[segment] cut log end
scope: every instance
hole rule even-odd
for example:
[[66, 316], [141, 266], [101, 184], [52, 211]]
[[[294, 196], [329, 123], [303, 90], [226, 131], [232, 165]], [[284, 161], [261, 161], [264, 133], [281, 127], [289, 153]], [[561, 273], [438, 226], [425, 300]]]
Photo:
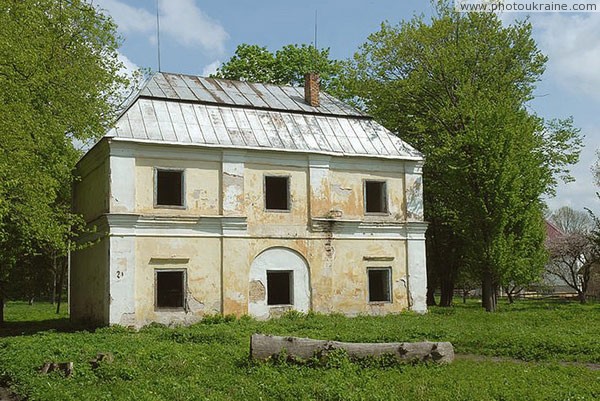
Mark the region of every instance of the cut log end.
[[283, 353], [294, 359], [308, 359], [314, 356], [324, 355], [334, 349], [344, 349], [350, 357], [359, 359], [372, 357], [393, 356], [399, 362], [430, 362], [442, 364], [451, 363], [454, 359], [454, 348], [450, 342], [426, 342], [404, 343], [350, 343], [334, 341], [318, 340], [306, 338], [273, 336], [260, 334], [253, 334], [251, 338], [250, 351], [251, 358], [258, 360], [265, 360]]

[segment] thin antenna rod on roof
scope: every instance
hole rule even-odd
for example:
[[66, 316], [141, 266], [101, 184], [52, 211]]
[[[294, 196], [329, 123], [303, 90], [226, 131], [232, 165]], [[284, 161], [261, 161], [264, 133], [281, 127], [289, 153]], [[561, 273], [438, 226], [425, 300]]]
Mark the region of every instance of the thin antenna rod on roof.
[[314, 46], [316, 50], [318, 48], [317, 43], [317, 23], [317, 18], [318, 16], [317, 9], [315, 9], [315, 19], [314, 36]]
[[158, 71], [161, 72], [161, 64], [160, 43], [160, 28], [159, 7], [159, 0], [156, 0], [156, 17], [157, 37], [157, 49], [158, 67]]
[[312, 65], [311, 72], [317, 72], [317, 55], [318, 51], [317, 42], [318, 34], [317, 36], [318, 31], [317, 30], [318, 26], [317, 22], [318, 14], [317, 9], [315, 9], [314, 30], [314, 39], [313, 43], [314, 49], [315, 50], [311, 61], [312, 61]]

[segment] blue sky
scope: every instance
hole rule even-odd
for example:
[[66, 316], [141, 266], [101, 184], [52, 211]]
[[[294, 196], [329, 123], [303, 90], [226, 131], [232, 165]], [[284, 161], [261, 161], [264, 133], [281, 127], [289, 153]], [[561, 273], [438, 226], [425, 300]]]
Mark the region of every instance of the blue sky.
[[[431, 15], [432, 9], [429, 0], [325, 0], [317, 1], [227, 0], [213, 1], [191, 0], [159, 0], [161, 56], [161, 71], [206, 75], [214, 71], [220, 63], [227, 60], [241, 43], [257, 44], [275, 50], [286, 44], [313, 43], [314, 37], [315, 10], [318, 16], [317, 46], [331, 48], [331, 57], [341, 59], [350, 57], [372, 32], [377, 31], [382, 21], [386, 20], [393, 24], [417, 14]], [[600, 13], [537, 13], [530, 16], [534, 30], [533, 34], [540, 48], [549, 58], [546, 71], [536, 91], [536, 98], [531, 104], [532, 110], [546, 118], [574, 116], [576, 125], [582, 129], [586, 144], [579, 162], [572, 170], [577, 182], [559, 185], [556, 198], [546, 200], [552, 210], [566, 204], [580, 211], [587, 207], [600, 212], [600, 201], [596, 197], [590, 169], [596, 158], [595, 153], [600, 146]], [[92, 2], [110, 14], [118, 25], [123, 42], [120, 52], [125, 65], [130, 69], [145, 67], [157, 70], [156, 0], [93, 0]], [[515, 18], [525, 18], [525, 14], [511, 13], [500, 16], [506, 24]]]

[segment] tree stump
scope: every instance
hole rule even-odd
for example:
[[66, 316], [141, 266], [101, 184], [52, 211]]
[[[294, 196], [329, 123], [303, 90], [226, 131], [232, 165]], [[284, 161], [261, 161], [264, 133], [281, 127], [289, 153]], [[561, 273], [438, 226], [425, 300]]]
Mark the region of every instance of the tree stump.
[[250, 351], [251, 358], [259, 360], [267, 360], [284, 352], [289, 356], [295, 358], [308, 359], [316, 355], [325, 355], [329, 352], [336, 349], [344, 349], [351, 358], [379, 357], [389, 355], [395, 357], [398, 362], [431, 362], [443, 364], [451, 363], [454, 359], [454, 348], [450, 342], [380, 343], [350, 343], [334, 341], [318, 340], [306, 338], [273, 336], [260, 334], [253, 334], [251, 338]]
[[40, 369], [41, 374], [47, 374], [54, 371], [61, 371], [64, 373], [65, 377], [69, 377], [73, 374], [74, 370], [74, 366], [73, 362], [64, 362], [60, 363], [50, 362], [46, 362]]
[[114, 357], [112, 353], [108, 352], [109, 353], [98, 353], [96, 357], [88, 362], [90, 363], [92, 370], [96, 369], [100, 366], [101, 362], [110, 363], [114, 362]]

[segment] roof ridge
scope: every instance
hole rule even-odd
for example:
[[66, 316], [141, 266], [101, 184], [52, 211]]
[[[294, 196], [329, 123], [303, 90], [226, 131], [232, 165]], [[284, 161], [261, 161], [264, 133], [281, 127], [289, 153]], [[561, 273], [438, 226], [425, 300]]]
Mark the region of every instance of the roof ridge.
[[297, 111], [336, 116], [350, 116], [366, 118], [373, 118], [370, 115], [338, 99], [327, 92], [321, 91], [321, 104], [317, 107], [309, 106], [298, 91], [301, 87], [235, 80], [177, 73], [161, 72], [153, 72], [143, 83], [134, 96], [134, 100], [140, 97], [189, 101], [204, 104], [219, 104], [233, 106], [242, 106], [275, 110], [290, 112]]

